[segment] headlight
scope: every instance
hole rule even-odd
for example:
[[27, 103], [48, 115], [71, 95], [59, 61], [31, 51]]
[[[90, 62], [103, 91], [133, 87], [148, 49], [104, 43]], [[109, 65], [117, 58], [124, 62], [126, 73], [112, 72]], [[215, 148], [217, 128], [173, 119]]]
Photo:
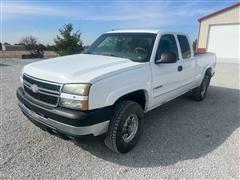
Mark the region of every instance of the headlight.
[[87, 96], [89, 92], [90, 86], [90, 84], [67, 84], [63, 86], [62, 92], [70, 94], [85, 96]]
[[88, 97], [90, 86], [90, 84], [67, 84], [63, 86], [62, 93], [61, 93], [59, 105], [66, 108], [75, 109], [88, 110]]

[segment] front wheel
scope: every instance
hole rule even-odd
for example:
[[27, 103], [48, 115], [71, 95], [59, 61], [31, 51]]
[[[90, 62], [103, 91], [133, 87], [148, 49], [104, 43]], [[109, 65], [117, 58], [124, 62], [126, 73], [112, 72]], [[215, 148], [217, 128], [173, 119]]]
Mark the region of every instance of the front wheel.
[[137, 103], [136, 102], [125, 100], [127, 101], [122, 101], [117, 103], [114, 107], [114, 114], [109, 127], [106, 137], [105, 142], [106, 146], [112, 150], [112, 151], [120, 153], [125, 153], [129, 151], [135, 146], [138, 141], [140, 137], [142, 127], [143, 123], [144, 115], [142, 107]]

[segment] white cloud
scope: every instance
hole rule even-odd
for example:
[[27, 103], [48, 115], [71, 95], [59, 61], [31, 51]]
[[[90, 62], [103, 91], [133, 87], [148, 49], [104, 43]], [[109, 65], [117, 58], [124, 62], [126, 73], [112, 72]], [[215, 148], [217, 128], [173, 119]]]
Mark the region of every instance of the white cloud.
[[36, 15], [53, 16], [59, 16], [64, 15], [64, 11], [63, 11], [59, 9], [55, 9], [50, 7], [35, 5], [20, 4], [16, 3], [4, 3], [2, 6], [3, 14], [11, 15], [15, 15], [16, 19], [18, 16], [19, 15]]
[[[8, 2], [4, 1], [2, 6], [3, 14], [3, 20], [9, 24], [17, 20], [20, 22], [29, 19], [39, 21], [42, 23], [48, 18], [52, 18], [58, 22], [68, 21], [69, 22], [76, 20], [92, 22], [96, 24], [103, 22], [109, 22], [108, 25], [111, 24], [108, 28], [118, 29], [121, 28], [159, 28], [170, 29], [167, 27], [172, 27], [175, 25], [177, 27], [186, 25], [190, 27], [197, 26], [197, 18], [212, 11], [208, 6], [204, 6], [199, 2], [193, 1], [183, 2], [177, 6], [175, 2], [167, 1], [168, 2], [163, 1], [149, 2], [145, 1], [140, 3], [132, 1], [133, 2], [123, 1], [114, 2], [103, 4], [91, 4], [84, 2], [66, 3], [68, 2], [52, 4], [47, 2], [43, 3], [30, 2], [26, 3]], [[48, 28], [48, 24], [40, 30], [32, 33], [31, 29], [35, 30], [30, 23], [25, 25], [23, 22], [23, 28], [18, 27], [20, 31], [8, 33], [6, 29], [5, 35], [6, 41], [16, 42], [21, 37], [31, 34], [39, 38], [44, 43], [53, 43], [53, 38], [58, 32], [53, 32]], [[88, 44], [95, 38], [95, 34], [90, 34], [86, 30], [83, 37], [85, 43]]]
[[20, 19], [38, 16], [57, 17], [86, 20], [91, 21], [129, 21], [137, 23], [140, 22], [144, 22], [150, 24], [152, 22], [164, 24], [172, 23], [174, 17], [178, 16], [178, 18], [184, 17], [188, 17], [201, 14], [209, 10], [196, 8], [196, 3], [184, 3], [180, 6], [176, 7], [175, 5], [174, 8], [170, 2], [166, 2], [140, 3], [142, 4], [134, 3], [130, 3], [122, 2], [114, 3], [110, 5], [105, 5], [95, 6], [87, 4], [76, 3], [76, 6], [74, 6], [70, 3], [63, 7], [61, 3], [54, 6], [52, 5], [35, 4], [17, 3], [9, 3], [5, 2], [2, 7], [3, 11], [3, 18], [16, 18]]

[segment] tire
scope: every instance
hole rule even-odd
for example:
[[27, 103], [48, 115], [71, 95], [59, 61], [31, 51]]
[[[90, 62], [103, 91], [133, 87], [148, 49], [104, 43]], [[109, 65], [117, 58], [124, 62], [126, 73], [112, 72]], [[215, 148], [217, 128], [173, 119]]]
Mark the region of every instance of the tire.
[[205, 75], [203, 80], [200, 86], [195, 88], [195, 89], [192, 90], [192, 99], [197, 100], [195, 101], [200, 101], [204, 100], [204, 99], [206, 96], [208, 88], [210, 83], [211, 77], [209, 75]]
[[110, 123], [108, 131], [106, 135], [105, 141], [104, 141], [107, 147], [113, 151], [119, 153], [126, 153], [130, 151], [137, 143], [140, 137], [141, 132], [143, 124], [144, 117], [144, 113], [142, 107], [137, 103], [133, 101], [124, 100], [119, 102], [114, 106], [113, 111], [113, 117]]

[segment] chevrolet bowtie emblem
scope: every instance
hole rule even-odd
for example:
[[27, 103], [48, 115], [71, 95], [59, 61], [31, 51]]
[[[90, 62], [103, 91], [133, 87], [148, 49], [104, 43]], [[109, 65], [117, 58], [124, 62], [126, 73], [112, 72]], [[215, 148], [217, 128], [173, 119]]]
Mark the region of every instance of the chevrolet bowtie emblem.
[[31, 90], [35, 93], [37, 93], [39, 91], [39, 87], [35, 84], [32, 84], [31, 86]]

